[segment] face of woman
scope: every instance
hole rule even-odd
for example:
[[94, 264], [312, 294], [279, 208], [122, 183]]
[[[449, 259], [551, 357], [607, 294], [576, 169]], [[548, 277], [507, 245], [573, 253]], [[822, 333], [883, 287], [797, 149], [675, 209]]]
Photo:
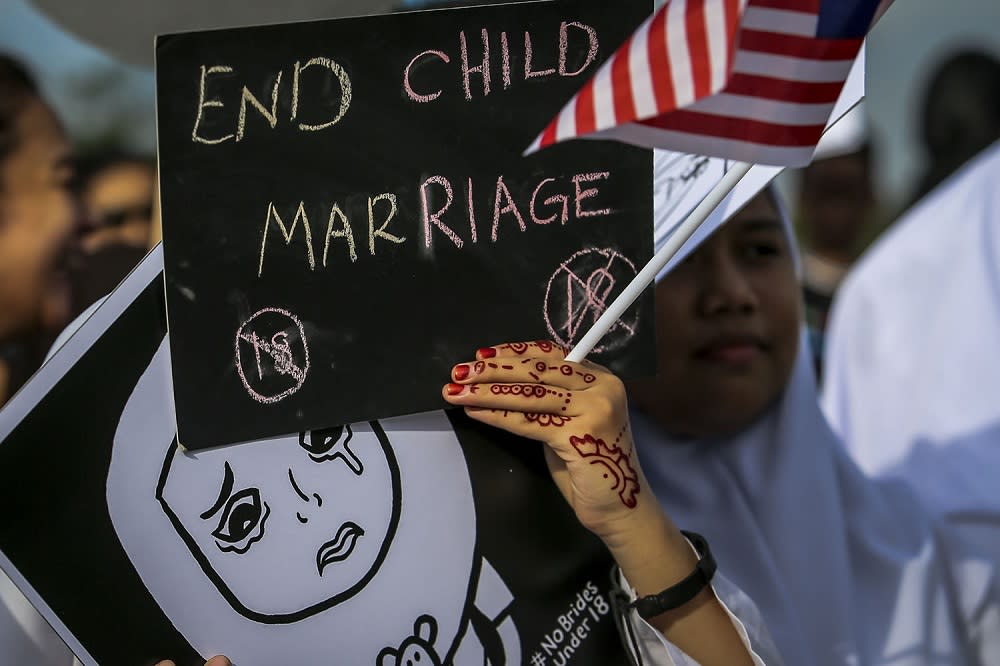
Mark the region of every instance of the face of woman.
[[0, 166], [0, 339], [40, 324], [49, 328], [63, 325], [69, 313], [69, 290], [61, 265], [74, 230], [77, 210], [69, 188], [72, 172], [69, 143], [61, 126], [52, 111], [38, 98], [26, 103], [15, 122], [18, 140], [13, 151]]
[[137, 162], [121, 162], [104, 169], [93, 178], [83, 194], [83, 203], [86, 210], [86, 217], [90, 225], [82, 239], [82, 247], [85, 252], [92, 253], [111, 244], [123, 244], [144, 249], [149, 246], [151, 229], [155, 179], [155, 173], [151, 167]]
[[633, 383], [628, 387], [635, 402], [671, 432], [682, 436], [704, 437], [731, 434], [748, 426], [781, 395], [795, 362], [799, 335], [800, 295], [791, 251], [778, 213], [766, 195], [759, 195], [656, 285], [658, 377]]

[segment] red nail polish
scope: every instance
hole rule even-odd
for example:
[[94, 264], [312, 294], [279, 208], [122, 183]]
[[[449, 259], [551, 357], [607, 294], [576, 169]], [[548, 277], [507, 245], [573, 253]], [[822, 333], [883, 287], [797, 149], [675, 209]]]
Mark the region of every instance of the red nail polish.
[[461, 393], [465, 390], [465, 387], [462, 385], [454, 383], [449, 383], [446, 387], [446, 391], [447, 395], [451, 396], [455, 396]]
[[458, 364], [453, 369], [453, 375], [456, 380], [459, 381], [465, 380], [470, 374], [470, 366], [467, 364]]
[[477, 357], [483, 359], [494, 358], [497, 354], [496, 350], [492, 347], [486, 347], [484, 348], [480, 348], [477, 352]]

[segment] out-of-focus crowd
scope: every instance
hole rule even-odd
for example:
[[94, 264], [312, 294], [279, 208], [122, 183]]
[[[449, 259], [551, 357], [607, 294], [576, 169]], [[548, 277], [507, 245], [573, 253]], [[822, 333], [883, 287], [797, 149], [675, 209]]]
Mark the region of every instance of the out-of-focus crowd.
[[112, 148], [97, 154], [77, 154], [59, 118], [41, 94], [37, 83], [21, 63], [0, 53], [0, 406], [40, 367], [51, 344], [66, 324], [114, 287], [154, 243], [155, 162], [151, 157], [127, 154]]

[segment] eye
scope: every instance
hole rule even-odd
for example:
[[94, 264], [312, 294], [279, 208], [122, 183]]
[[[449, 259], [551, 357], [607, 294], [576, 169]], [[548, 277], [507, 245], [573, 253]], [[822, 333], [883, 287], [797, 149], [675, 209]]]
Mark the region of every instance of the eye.
[[262, 502], [257, 488], [247, 488], [230, 497], [222, 511], [217, 527], [211, 534], [217, 539], [217, 544], [222, 551], [243, 554], [247, 552], [251, 546], [263, 537], [266, 520], [269, 514], [269, 506]]
[[772, 238], [770, 234], [755, 234], [747, 238], [741, 239], [736, 249], [738, 256], [751, 263], [764, 263], [784, 255], [783, 243], [780, 239]]
[[752, 243], [747, 246], [745, 253], [749, 256], [755, 257], [776, 256], [780, 254], [780, 249], [776, 244], [770, 243]]
[[[307, 451], [314, 460], [322, 457], [330, 452], [341, 438], [346, 427], [341, 425], [323, 429], [318, 429], [300, 433], [299, 438], [300, 445]], [[346, 426], [349, 441], [352, 434], [349, 426]]]
[[363, 471], [363, 464], [360, 458], [354, 453], [349, 444], [353, 436], [353, 432], [350, 425], [345, 425], [299, 433], [299, 444], [314, 462], [320, 463], [339, 458], [357, 475], [361, 475]]

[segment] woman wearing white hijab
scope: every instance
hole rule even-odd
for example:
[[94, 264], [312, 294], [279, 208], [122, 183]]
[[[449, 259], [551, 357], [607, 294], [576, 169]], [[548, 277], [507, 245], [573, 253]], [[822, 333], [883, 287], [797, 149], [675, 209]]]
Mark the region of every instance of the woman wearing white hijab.
[[1000, 463], [1000, 381], [1000, 189], [995, 185], [1000, 167], [1000, 142], [987, 149], [900, 219], [852, 270], [836, 300], [829, 329], [823, 404], [826, 415], [861, 468], [870, 473], [908, 478], [936, 509], [951, 515], [979, 513], [982, 506], [1000, 507], [995, 471]]
[[[608, 405], [607, 393], [593, 390], [618, 380], [594, 364], [565, 364], [558, 352], [517, 354], [518, 345], [503, 345], [479, 351], [477, 357], [502, 359], [497, 368], [457, 369], [445, 395], [451, 403], [466, 406], [471, 417], [545, 442], [567, 468], [588, 462], [566, 454], [565, 440], [578, 442], [593, 429], [619, 433], [616, 444], [629, 453], [634, 440], [640, 459], [638, 499], [651, 490], [675, 523], [706, 535], [721, 571], [754, 600], [786, 664], [859, 665], [1000, 664], [1000, 611], [994, 563], [965, 547], [947, 523], [934, 523], [924, 505], [905, 484], [872, 482], [851, 462], [820, 413], [807, 342], [803, 333], [794, 246], [787, 223], [771, 196], [758, 196], [657, 284], [659, 377], [628, 386], [632, 403], [626, 417], [624, 401]], [[517, 357], [594, 375], [591, 387], [577, 386], [570, 411], [500, 389], [524, 380], [517, 370], [503, 370], [502, 360]], [[532, 423], [561, 414], [573, 416], [562, 428], [539, 432]], [[556, 463], [551, 468], [558, 484], [564, 470]]]

